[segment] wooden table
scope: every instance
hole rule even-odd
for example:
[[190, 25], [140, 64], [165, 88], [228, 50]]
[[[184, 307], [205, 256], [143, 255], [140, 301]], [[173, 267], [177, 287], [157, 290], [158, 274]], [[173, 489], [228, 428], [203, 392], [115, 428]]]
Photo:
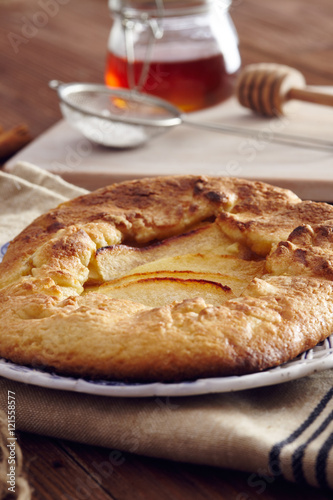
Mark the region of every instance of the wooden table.
[[[54, 2], [48, 12], [40, 6], [52, 3], [38, 0], [0, 0], [1, 68], [0, 92], [1, 96], [1, 124], [6, 130], [22, 122], [28, 123], [33, 137], [37, 137], [61, 117], [55, 96], [48, 88], [48, 81], [54, 78], [65, 81], [81, 81], [102, 82], [108, 33], [110, 26], [106, 0], [73, 0]], [[115, 467], [113, 473], [98, 483], [91, 463], [102, 463], [109, 456], [109, 450], [20, 433], [19, 440], [24, 453], [25, 469], [36, 500], [89, 498], [127, 500], [131, 499], [234, 500], [264, 500], [313, 499], [322, 500], [332, 498], [330, 493], [304, 488], [275, 479], [267, 484], [263, 492], [251, 483], [250, 474], [213, 468], [183, 464], [125, 454], [121, 467]], [[239, 34], [243, 63], [270, 61], [287, 64], [301, 70], [310, 84], [333, 84], [333, 66], [330, 62], [333, 56], [332, 29], [333, 4], [331, 0], [264, 0], [234, 0], [231, 12]]]

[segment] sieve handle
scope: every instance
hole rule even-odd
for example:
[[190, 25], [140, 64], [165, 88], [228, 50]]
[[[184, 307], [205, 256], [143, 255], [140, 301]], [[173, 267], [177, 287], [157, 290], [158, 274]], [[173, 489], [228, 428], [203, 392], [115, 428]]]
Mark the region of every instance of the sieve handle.
[[333, 151], [333, 142], [327, 140], [295, 135], [285, 134], [271, 131], [257, 130], [250, 129], [243, 127], [224, 125], [212, 123], [206, 123], [193, 121], [186, 116], [186, 115], [181, 114], [182, 124], [205, 130], [213, 131], [235, 136], [254, 139], [261, 142], [275, 143], [310, 149], [314, 149], [324, 151]]
[[64, 82], [62, 82], [58, 80], [51, 80], [48, 85], [49, 85], [50, 88], [54, 90], [58, 90], [60, 86], [64, 85]]

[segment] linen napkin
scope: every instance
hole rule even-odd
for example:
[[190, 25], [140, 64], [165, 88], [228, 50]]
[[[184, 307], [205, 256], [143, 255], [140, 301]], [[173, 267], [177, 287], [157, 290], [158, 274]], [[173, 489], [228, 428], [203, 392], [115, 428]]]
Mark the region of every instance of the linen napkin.
[[[307, 377], [273, 386], [227, 393], [184, 397], [123, 398], [99, 396], [39, 387], [14, 381], [0, 377], [0, 408], [6, 415], [8, 410], [8, 394], [15, 394], [16, 414], [16, 429], [38, 434], [162, 458], [241, 470], [249, 473], [248, 484], [252, 486], [254, 494], [260, 494], [267, 484], [279, 477], [302, 484], [306, 483], [321, 488], [333, 488], [333, 370], [326, 370]], [[85, 191], [69, 185], [59, 178], [40, 172], [36, 167], [21, 163], [8, 174], [0, 173], [0, 247], [23, 228], [33, 217], [70, 197]]]

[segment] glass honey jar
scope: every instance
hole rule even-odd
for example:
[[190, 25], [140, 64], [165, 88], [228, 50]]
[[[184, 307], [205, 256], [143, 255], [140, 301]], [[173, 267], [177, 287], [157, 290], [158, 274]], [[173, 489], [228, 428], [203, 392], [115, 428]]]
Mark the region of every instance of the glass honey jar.
[[179, 107], [182, 111], [189, 112], [212, 106], [228, 98], [232, 94], [236, 76], [241, 64], [237, 34], [229, 14], [230, 1], [226, 0], [109, 0], [109, 6], [112, 22], [108, 45], [105, 82], [108, 86], [128, 88], [160, 97]]

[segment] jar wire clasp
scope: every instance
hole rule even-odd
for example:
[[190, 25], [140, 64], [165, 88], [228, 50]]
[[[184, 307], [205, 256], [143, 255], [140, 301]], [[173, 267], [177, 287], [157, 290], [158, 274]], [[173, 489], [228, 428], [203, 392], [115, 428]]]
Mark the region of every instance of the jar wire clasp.
[[[135, 91], [140, 91], [145, 84], [148, 76], [153, 48], [157, 40], [161, 39], [163, 36], [163, 27], [161, 23], [164, 16], [164, 7], [163, 0], [155, 0], [156, 6], [156, 17], [150, 17], [147, 12], [141, 14], [137, 20], [126, 16], [126, 12], [122, 12], [122, 23], [124, 30], [125, 46], [127, 65], [127, 79], [128, 77], [129, 88]], [[135, 42], [134, 33], [137, 23], [143, 24], [149, 27], [149, 35], [148, 42], [141, 72], [136, 83], [135, 66]]]

